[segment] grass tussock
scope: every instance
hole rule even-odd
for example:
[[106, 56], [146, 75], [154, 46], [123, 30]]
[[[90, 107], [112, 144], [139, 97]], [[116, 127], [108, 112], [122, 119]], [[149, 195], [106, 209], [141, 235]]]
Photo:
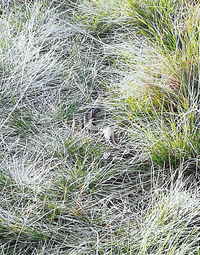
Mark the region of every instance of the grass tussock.
[[118, 28], [124, 24], [125, 25], [130, 18], [127, 11], [128, 5], [127, 1], [125, 0], [119, 1], [107, 0], [89, 1], [85, 0], [87, 1], [83, 1], [77, 6], [78, 11], [74, 13], [76, 19], [81, 21], [91, 32], [91, 33], [99, 35], [101, 37], [104, 35], [109, 34], [112, 30], [113, 27], [118, 27]]

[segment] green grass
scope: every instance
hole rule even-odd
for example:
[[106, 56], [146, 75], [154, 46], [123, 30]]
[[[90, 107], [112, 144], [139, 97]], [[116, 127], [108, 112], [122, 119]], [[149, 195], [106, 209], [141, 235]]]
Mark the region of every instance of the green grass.
[[188, 98], [194, 101], [198, 96], [198, 79], [199, 75], [198, 60], [199, 53], [198, 49], [199, 41], [199, 23], [198, 12], [199, 6], [198, 4], [193, 6], [184, 0], [176, 1], [172, 0], [168, 1], [163, 0], [161, 1], [153, 1], [149, 0], [145, 1], [136, 1], [130, 0], [129, 2], [131, 9], [130, 13], [133, 17], [133, 21], [139, 31], [160, 49], [161, 53], [165, 55], [166, 59], [169, 63], [169, 69], [174, 79], [178, 82], [181, 89], [181, 93]]
[[110, 0], [58, 1], [25, 1], [3, 1], [1, 7], [3, 13], [0, 17], [0, 155], [1, 163], [0, 178], [0, 254], [35, 255], [53, 255], [57, 254], [82, 255], [88, 254], [117, 255], [188, 255], [199, 254], [199, 156], [200, 152], [199, 137], [199, 5], [185, 0], [175, 1], [132, 0], [114, 1]]
[[78, 11], [75, 10], [75, 16], [74, 14], [75, 19], [82, 22], [91, 33], [100, 37], [100, 38], [107, 34], [108, 34], [112, 31], [113, 27], [119, 27], [123, 25], [123, 24], [127, 24], [128, 19], [129, 21], [129, 16], [127, 10], [128, 4], [126, 0], [119, 1], [119, 0], [115, 1], [111, 0], [86, 1], [79, 2], [81, 3], [77, 6]]
[[142, 1], [128, 0], [131, 7], [131, 15], [133, 15], [134, 23], [138, 28], [139, 31], [145, 36], [149, 37], [152, 41], [156, 41], [163, 49], [167, 53], [176, 50], [177, 46], [178, 38], [177, 26], [184, 15], [184, 9], [187, 5], [187, 1], [179, 0], [181, 1], [167, 0], [158, 1], [146, 0]]

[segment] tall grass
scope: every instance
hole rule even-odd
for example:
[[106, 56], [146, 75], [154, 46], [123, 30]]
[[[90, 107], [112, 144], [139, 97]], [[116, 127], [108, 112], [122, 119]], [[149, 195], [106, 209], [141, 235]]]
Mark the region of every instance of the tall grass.
[[[103, 0], [62, 2], [58, 1], [41, 1], [2, 1], [3, 14], [0, 18], [0, 125], [1, 129], [0, 154], [1, 163], [0, 174], [0, 254], [30, 254], [34, 255], [55, 254], [168, 254], [198, 254], [199, 250], [198, 216], [199, 212], [198, 180], [199, 148], [199, 120], [197, 71], [193, 72], [192, 66], [198, 63], [196, 37], [190, 38], [198, 26], [197, 17], [198, 6], [193, 6], [186, 2], [162, 1], [109, 1]], [[191, 67], [189, 62], [191, 52], [195, 55]], [[183, 54], [187, 43], [189, 46], [187, 56]], [[164, 19], [168, 22], [170, 31], [166, 30]], [[145, 24], [149, 24], [150, 31], [146, 30]]]
[[[149, 84], [149, 78], [143, 78], [143, 82], [148, 86], [150, 85], [150, 89], [145, 90], [142, 102], [137, 100], [133, 97], [129, 97], [128, 102], [134, 114], [139, 112], [152, 122], [152, 127], [156, 122], [157, 127], [151, 129], [146, 133], [150, 135], [150, 151], [154, 161], [162, 161], [162, 164], [170, 159], [173, 163], [175, 157], [180, 162], [186, 158], [194, 157], [198, 157], [199, 153], [198, 146], [199, 135], [198, 128], [198, 122], [199, 80], [198, 55], [199, 57], [198, 47], [199, 41], [198, 16], [199, 4], [193, 5], [187, 1], [134, 1], [130, 0], [129, 2], [134, 23], [140, 33], [148, 39], [150, 44], [158, 50], [157, 60], [164, 69], [157, 68], [157, 77], [154, 81], [154, 84]], [[151, 67], [148, 77], [155, 77]], [[151, 61], [149, 66], [153, 65]]]
[[126, 0], [118, 1], [109, 0], [91, 1], [86, 0], [79, 3], [77, 7], [78, 11], [76, 12], [75, 10], [75, 18], [78, 20], [82, 21], [85, 25], [94, 35], [96, 34], [102, 37], [111, 32], [113, 27], [118, 27], [118, 28], [123, 25], [128, 24], [127, 21], [130, 19], [127, 11], [128, 9], [128, 4]]
[[176, 50], [177, 46], [178, 36], [178, 31], [177, 27], [180, 21], [183, 17], [187, 2], [182, 0], [178, 1], [171, 0], [169, 1], [164, 0], [160, 1], [154, 1], [148, 0], [140, 1], [128, 0], [131, 7], [131, 15], [133, 15], [134, 23], [138, 28], [141, 33], [145, 36], [147, 36], [153, 41], [155, 40], [164, 50], [168, 51], [172, 51]]
[[139, 1], [134, 1], [130, 0], [131, 13], [133, 16], [134, 23], [142, 34], [147, 37], [161, 49], [161, 51], [166, 57], [168, 61], [175, 80], [177, 80], [179, 84], [181, 92], [192, 100], [198, 99], [198, 87], [197, 83], [198, 77], [198, 58], [199, 54], [198, 49], [199, 35], [199, 23], [198, 13], [199, 5], [197, 4], [193, 6], [189, 2], [184, 0], [178, 1]]

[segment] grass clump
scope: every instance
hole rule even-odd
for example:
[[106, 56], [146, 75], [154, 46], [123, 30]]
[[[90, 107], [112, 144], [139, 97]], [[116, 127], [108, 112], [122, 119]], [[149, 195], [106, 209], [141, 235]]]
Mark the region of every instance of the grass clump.
[[131, 8], [131, 15], [133, 15], [134, 23], [143, 35], [149, 37], [152, 41], [156, 41], [166, 52], [170, 52], [176, 50], [177, 46], [178, 38], [178, 32], [177, 27], [180, 21], [184, 15], [184, 11], [187, 5], [187, 2], [182, 0], [178, 1], [170, 0], [171, 1], [164, 0], [160, 1], [144, 0], [138, 1], [132, 0], [128, 0]]
[[[133, 51], [134, 63], [134, 72], [127, 71], [127, 78], [121, 85], [124, 89], [123, 96], [128, 106], [128, 115], [134, 128], [138, 126], [138, 132], [141, 137], [145, 137], [144, 144], [148, 144], [147, 147], [154, 162], [162, 166], [169, 163], [176, 167], [183, 161], [194, 157], [198, 157], [199, 152], [198, 145], [199, 138], [198, 125], [198, 111], [199, 89], [199, 70], [197, 60], [199, 54], [198, 51], [199, 38], [198, 33], [199, 22], [198, 15], [199, 5], [194, 3], [193, 5], [187, 1], [134, 1], [130, 0], [130, 14], [137, 29], [147, 40], [148, 47], [144, 44], [143, 48], [139, 46], [137, 50], [142, 50], [143, 54], [138, 54]], [[130, 66], [126, 65], [126, 70], [130, 70]], [[141, 135], [144, 131], [146, 136]], [[147, 126], [149, 130], [145, 132]]]
[[164, 164], [170, 164], [176, 167], [182, 163], [185, 160], [198, 157], [199, 153], [199, 131], [197, 126], [193, 125], [194, 121], [194, 117], [187, 116], [187, 120], [184, 115], [178, 119], [170, 121], [161, 125], [160, 129], [154, 129], [149, 132], [147, 131], [147, 135], [153, 136], [149, 138], [149, 146], [151, 153], [153, 161], [158, 163], [162, 168]]
[[127, 14], [127, 8], [128, 6], [127, 1], [114, 1], [110, 0], [92, 1], [85, 0], [80, 4], [79, 4], [77, 8], [78, 10], [75, 14], [75, 18], [78, 20], [82, 21], [86, 26], [93, 34], [97, 34], [99, 36], [105, 35], [112, 31], [112, 27], [118, 26], [118, 27], [124, 24], [126, 24], [129, 17]]
[[151, 206], [147, 208], [147, 210], [144, 216], [143, 221], [140, 226], [142, 237], [141, 235], [140, 250], [137, 254], [194, 254], [197, 252], [199, 243], [199, 236], [197, 232], [196, 225], [198, 221], [198, 213], [199, 209], [194, 197], [189, 194], [183, 187], [175, 187], [169, 191], [160, 190], [155, 197], [153, 194], [153, 199], [151, 202]]
[[165, 55], [166, 59], [169, 64], [168, 68], [172, 73], [172, 77], [176, 82], [181, 92], [189, 99], [195, 101], [198, 97], [198, 73], [199, 75], [198, 66], [198, 58], [199, 54], [198, 50], [199, 36], [199, 22], [198, 13], [199, 5], [197, 4], [192, 5], [187, 1], [183, 0], [179, 1], [134, 1], [130, 0], [129, 3], [132, 11], [133, 21], [139, 31], [160, 49], [161, 53]]

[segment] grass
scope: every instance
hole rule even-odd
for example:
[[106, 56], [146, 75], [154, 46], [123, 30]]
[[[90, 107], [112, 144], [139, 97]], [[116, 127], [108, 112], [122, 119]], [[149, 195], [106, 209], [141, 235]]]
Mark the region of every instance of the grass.
[[[153, 139], [150, 138], [152, 157], [162, 165], [170, 158], [170, 162], [175, 160], [171, 157], [181, 160], [190, 157], [198, 157], [198, 110], [197, 103], [199, 99], [198, 80], [198, 65], [195, 59], [198, 58], [197, 43], [198, 45], [198, 20], [197, 16], [198, 5], [192, 6], [186, 1], [177, 2], [173, 1], [146, 1], [137, 2], [133, 1], [129, 1], [131, 7], [133, 18], [138, 29], [149, 39], [151, 43], [155, 44], [158, 49], [157, 61], [162, 61], [162, 57], [166, 61], [165, 68], [157, 70], [157, 76], [159, 81], [158, 86], [161, 88], [156, 88], [153, 84], [153, 92], [152, 90], [152, 84], [143, 97], [145, 104], [140, 103], [139, 108], [144, 113], [148, 112], [147, 118], [152, 119], [158, 119], [161, 124], [157, 131], [150, 131], [150, 135]], [[129, 104], [134, 105], [135, 101], [130, 97], [128, 100]], [[166, 80], [165, 75], [172, 76]], [[165, 28], [167, 23], [168, 30]], [[151, 76], [154, 74], [151, 71]], [[166, 22], [164, 26], [164, 19]], [[163, 55], [161, 58], [159, 54]]]
[[161, 1], [150, 1], [152, 0], [138, 1], [130, 0], [129, 3], [131, 7], [131, 14], [134, 18], [134, 23], [138, 28], [138, 29], [144, 36], [148, 36], [153, 42], [154, 40], [166, 51], [172, 51], [176, 50], [178, 38], [177, 37], [178, 32], [177, 30], [177, 26], [184, 15], [184, 10], [186, 6], [186, 1], [176, 1], [172, 0], [168, 1], [165, 0]]
[[126, 0], [119, 1], [119, 0], [115, 1], [111, 0], [89, 1], [85, 0], [87, 1], [82, 1], [77, 7], [77, 11], [75, 11], [75, 18], [83, 23], [92, 34], [97, 34], [95, 35], [100, 37], [101, 38], [105, 33], [105, 35], [112, 31], [113, 26], [114, 27], [119, 27], [126, 23], [130, 19], [128, 14], [127, 11], [128, 4]]
[[114, 1], [110, 0], [58, 1], [16, 1], [2, 1], [1, 8], [3, 12], [0, 17], [0, 157], [1, 161], [0, 174], [0, 254], [37, 255], [69, 254], [73, 255], [84, 254], [173, 255], [199, 254], [199, 152], [199, 43], [199, 4], [187, 0], [173, 1], [132, 0]]

